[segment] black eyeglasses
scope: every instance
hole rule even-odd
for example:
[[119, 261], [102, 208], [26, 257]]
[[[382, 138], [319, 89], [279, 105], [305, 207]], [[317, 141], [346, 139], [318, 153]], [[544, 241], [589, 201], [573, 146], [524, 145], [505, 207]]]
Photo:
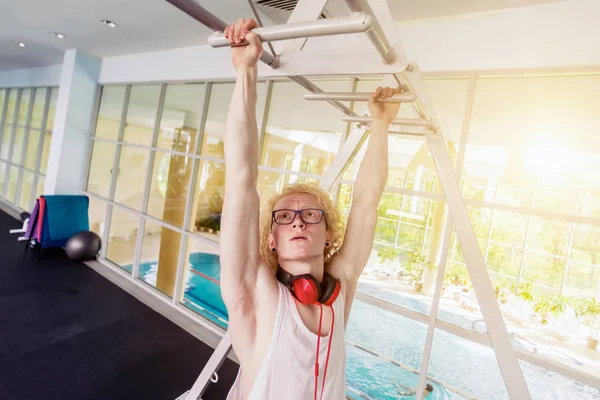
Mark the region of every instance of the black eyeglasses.
[[279, 225], [288, 225], [292, 223], [295, 219], [298, 214], [302, 221], [307, 224], [318, 224], [323, 220], [324, 216], [324, 210], [320, 209], [305, 209], [301, 210], [283, 209], [278, 210], [274, 210], [272, 213], [272, 218], [275, 223]]

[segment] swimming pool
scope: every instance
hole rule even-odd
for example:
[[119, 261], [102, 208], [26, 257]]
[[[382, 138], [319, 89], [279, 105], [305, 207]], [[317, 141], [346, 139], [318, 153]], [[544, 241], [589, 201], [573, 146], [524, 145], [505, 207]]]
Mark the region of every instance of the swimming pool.
[[[347, 372], [348, 397], [355, 400], [364, 399], [414, 399], [414, 396], [400, 396], [395, 382], [405, 387], [415, 387], [419, 376], [405, 368], [419, 370], [426, 337], [426, 325], [365, 303], [355, 300], [346, 332], [348, 357]], [[435, 332], [428, 375], [480, 399], [509, 399], [492, 349], [442, 331]], [[189, 261], [183, 304], [219, 326], [226, 328], [228, 317], [226, 309], [221, 298], [219, 285], [220, 271], [219, 256], [210, 254], [191, 253]], [[539, 400], [560, 399], [594, 400], [600, 398], [600, 391], [563, 376], [521, 361], [522, 368], [533, 399]], [[427, 302], [362, 282], [358, 285], [360, 291], [399, 305], [427, 314], [430, 306]], [[140, 266], [139, 278], [153, 286], [156, 284], [157, 262], [143, 262]], [[430, 381], [435, 391], [426, 399], [434, 400], [467, 398]], [[440, 310], [445, 321], [470, 329], [472, 320], [445, 310]], [[404, 369], [395, 363], [406, 365]], [[354, 343], [361, 345], [355, 348]], [[126, 269], [131, 270], [130, 264]]]

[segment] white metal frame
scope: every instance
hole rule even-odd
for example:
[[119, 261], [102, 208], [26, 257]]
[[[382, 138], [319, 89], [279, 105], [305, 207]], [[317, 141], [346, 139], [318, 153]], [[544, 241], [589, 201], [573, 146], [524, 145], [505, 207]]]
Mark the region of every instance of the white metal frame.
[[[543, 358], [522, 352], [517, 352], [518, 358], [527, 361], [572, 378], [594, 387], [600, 387], [600, 385], [594, 377], [585, 375]], [[119, 208], [173, 230], [182, 233], [182, 242], [190, 238], [211, 243], [217, 247], [216, 242], [210, 240], [205, 237], [178, 227], [173, 226], [151, 216], [145, 215], [137, 211], [92, 193], [85, 192], [89, 195], [103, 201], [109, 206]], [[368, 303], [397, 313], [427, 324], [428, 317], [382, 301], [359, 293], [357, 298]], [[485, 337], [444, 322], [437, 320], [435, 327], [472, 341], [491, 347], [491, 342]], [[414, 196], [414, 195], [435, 200], [444, 200], [444, 196], [440, 194], [393, 187], [386, 187], [385, 192], [396, 193]], [[312, 178], [323, 178], [318, 176], [292, 171], [288, 171], [271, 167], [259, 166], [260, 169], [301, 176], [308, 176]], [[463, 136], [458, 155], [457, 172], [462, 168], [461, 154], [464, 158], [464, 149], [468, 127], [463, 127]], [[217, 157], [198, 155], [199, 151], [194, 154], [181, 153], [198, 160], [205, 160], [220, 163], [224, 163], [223, 159]], [[506, 206], [512, 211], [524, 213], [542, 214], [548, 216], [545, 212], [524, 207]], [[488, 207], [494, 207], [499, 206], [491, 203], [485, 203], [474, 200], [466, 200], [465, 204], [470, 205]], [[123, 141], [98, 138], [93, 138], [92, 141], [101, 141], [113, 143], [120, 145], [132, 146], [132, 143], [123, 143]], [[600, 226], [600, 221], [592, 218], [583, 218], [584, 223]], [[166, 151], [152, 146], [134, 146], [156, 151]], [[340, 180], [339, 184], [352, 184], [352, 181]], [[120, 268], [114, 266], [131, 280], [132, 276], [123, 272]], [[178, 268], [178, 274], [183, 266], [180, 261]], [[474, 77], [472, 87], [470, 93], [474, 92]], [[197, 320], [204, 323], [202, 317], [197, 317]], [[203, 116], [202, 122], [204, 124], [207, 116]], [[449, 231], [444, 239], [449, 240]], [[567, 219], [567, 215], [560, 214], [561, 217]], [[550, 213], [550, 216], [554, 216], [558, 213]], [[204, 106], [209, 102], [205, 99]], [[147, 293], [154, 293], [149, 289]], [[264, 126], [266, 120], [262, 120]], [[171, 303], [176, 300], [170, 299]], [[468, 117], [465, 122], [469, 121]]]
[[[30, 88], [18, 88], [6, 89], [6, 97], [0, 113], [0, 149], [5, 145], [8, 149], [7, 159], [0, 159], [0, 162], [4, 163], [6, 167], [4, 184], [0, 189], [0, 198], [4, 198], [8, 202], [16, 209], [21, 210], [21, 197], [23, 186], [23, 177], [25, 172], [32, 174], [33, 178], [32, 183], [32, 188], [29, 199], [25, 199], [26, 211], [30, 210], [33, 206], [35, 202], [37, 188], [37, 184], [40, 178], [44, 178], [45, 174], [40, 171], [43, 148], [46, 133], [51, 131], [46, 131], [46, 124], [52, 91], [54, 87], [34, 87]], [[35, 169], [31, 169], [25, 166], [28, 139], [31, 131], [40, 132], [40, 137], [35, 162]], [[46, 95], [44, 99], [42, 120], [40, 128], [31, 126], [31, 125], [37, 90], [46, 89]], [[24, 124], [18, 124], [18, 116], [20, 111], [22, 94], [25, 89], [31, 89], [31, 96], [26, 115], [26, 120]], [[16, 168], [18, 172], [17, 183], [14, 202], [8, 198], [8, 186], [10, 183], [10, 175], [11, 167]], [[15, 105], [15, 114], [12, 121], [6, 121], [6, 116], [8, 112], [8, 104], [9, 94], [14, 91], [17, 95], [17, 101]], [[14, 154], [14, 143], [16, 139], [16, 131], [21, 128], [24, 132], [23, 143], [23, 147], [20, 154]], [[11, 130], [11, 134], [7, 143], [3, 143], [4, 131], [5, 127]], [[18, 160], [12, 161], [13, 156], [18, 157]]]

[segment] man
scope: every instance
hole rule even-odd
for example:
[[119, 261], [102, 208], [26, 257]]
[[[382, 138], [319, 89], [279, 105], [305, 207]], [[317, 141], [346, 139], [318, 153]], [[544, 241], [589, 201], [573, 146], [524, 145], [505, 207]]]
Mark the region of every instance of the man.
[[378, 88], [369, 101], [369, 107], [373, 120], [368, 147], [356, 180], [347, 228], [344, 236], [340, 213], [323, 190], [312, 185], [294, 185], [284, 189], [282, 194], [271, 200], [261, 230], [259, 219], [259, 199], [256, 188], [259, 149], [256, 116], [256, 97], [257, 63], [262, 52], [260, 40], [251, 30], [258, 25], [250, 19], [238, 21], [224, 31], [231, 43], [232, 60], [237, 78], [228, 116], [224, 140], [226, 179], [221, 228], [220, 250], [222, 295], [229, 314], [229, 330], [234, 350], [241, 364], [239, 374], [228, 396], [230, 400], [313, 399], [341, 400], [345, 398], [345, 350], [344, 333], [359, 278], [369, 258], [376, 226], [378, 204], [386, 182], [388, 169], [388, 126], [398, 113], [399, 103], [377, 103], [376, 99], [390, 97], [400, 91], [390, 88]]
[[[416, 388], [408, 388], [396, 381], [395, 384], [400, 396], [412, 396], [416, 395]], [[426, 385], [424, 389], [424, 393], [423, 398], [426, 399], [428, 398], [429, 394], [433, 392], [433, 386], [430, 384], [426, 384]]]

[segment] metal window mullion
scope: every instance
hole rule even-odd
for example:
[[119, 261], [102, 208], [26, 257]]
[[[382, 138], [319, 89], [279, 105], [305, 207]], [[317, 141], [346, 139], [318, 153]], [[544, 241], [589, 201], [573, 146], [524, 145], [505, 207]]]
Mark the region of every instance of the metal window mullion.
[[[490, 209], [490, 221], [488, 227], [488, 234], [486, 239], [484, 252], [483, 256], [487, 266], [488, 255], [489, 253], [489, 245], [491, 238], [494, 213], [494, 209]], [[495, 201], [498, 188], [498, 185], [496, 184], [494, 192], [494, 201]], [[482, 207], [480, 207], [480, 211]]]
[[[428, 225], [431, 219], [431, 213], [433, 205], [433, 199], [429, 199], [430, 204], [429, 204], [424, 230], [425, 230], [422, 242], [421, 251], [422, 255], [425, 251], [426, 244], [427, 238]], [[434, 183], [434, 188], [435, 186], [435, 181]]]
[[[105, 228], [102, 242], [106, 244], [102, 248], [101, 257], [105, 259], [108, 246], [109, 240], [113, 207], [112, 201], [114, 198], [118, 174], [118, 168], [120, 161], [121, 149], [122, 145], [117, 145], [116, 148], [111, 175], [111, 180], [108, 198], [111, 202], [107, 206], [105, 214]], [[125, 126], [131, 92], [131, 85], [127, 85], [126, 88], [121, 114], [121, 118], [118, 136], [118, 140], [122, 142]]]
[[[23, 179], [25, 167], [25, 163], [27, 150], [27, 145], [31, 128], [31, 119], [35, 100], [36, 88], [32, 88], [31, 90], [29, 106], [27, 112], [25, 129], [24, 133], [22, 151], [20, 160], [19, 165], [23, 167], [19, 169], [18, 181], [15, 199], [17, 205], [21, 204], [20, 203], [21, 193], [23, 185]], [[30, 197], [32, 195], [30, 192]]]
[[[145, 228], [145, 218], [139, 218], [138, 225], [138, 232], [136, 239], [134, 250], [134, 258], [132, 270], [131, 279], [134, 280], [138, 277], [143, 247], [143, 243]], [[147, 172], [144, 183], [141, 208], [141, 215], [146, 214], [148, 206], [153, 174], [155, 157], [155, 151], [150, 151], [147, 167]], [[151, 145], [151, 148], [155, 148], [157, 144], [159, 135], [166, 93], [167, 83], [162, 83], [160, 91], [158, 105], [155, 120]]]
[[[1, 153], [3, 142], [4, 130], [6, 119], [6, 115], [8, 110], [9, 96], [11, 89], [6, 89], [5, 92], [5, 99], [0, 116], [0, 155]], [[2, 193], [0, 193], [1, 197]]]
[[[180, 243], [178, 261], [175, 280], [175, 283], [172, 300], [172, 304], [178, 304], [182, 297], [183, 287], [183, 280], [185, 275], [187, 248], [187, 244], [189, 236], [187, 232], [191, 225], [193, 206], [200, 162], [200, 159], [194, 159], [192, 166], [192, 171], [190, 177], [190, 182], [185, 205], [183, 228]], [[202, 149], [202, 145], [204, 141], [204, 135], [208, 114], [213, 83], [207, 83], [206, 85], [204, 101], [203, 101], [201, 117], [197, 129], [197, 137], [194, 152], [194, 154], [199, 154]]]
[[[16, 124], [17, 124], [20, 107], [21, 96], [22, 94], [22, 89], [18, 89], [13, 120], [11, 138], [10, 137], [7, 159], [8, 162], [12, 162], [12, 158], [14, 142], [16, 134]], [[5, 172], [5, 179], [3, 191], [4, 197], [8, 199], [8, 191], [10, 176], [10, 172], [11, 168], [9, 166]]]
[[574, 223], [570, 223], [570, 230], [568, 242], [567, 253], [565, 261], [565, 265], [561, 282], [559, 293], [562, 296], [564, 289], [565, 284], [568, 271], [569, 261], [571, 253], [571, 248], [573, 243], [574, 231]]

